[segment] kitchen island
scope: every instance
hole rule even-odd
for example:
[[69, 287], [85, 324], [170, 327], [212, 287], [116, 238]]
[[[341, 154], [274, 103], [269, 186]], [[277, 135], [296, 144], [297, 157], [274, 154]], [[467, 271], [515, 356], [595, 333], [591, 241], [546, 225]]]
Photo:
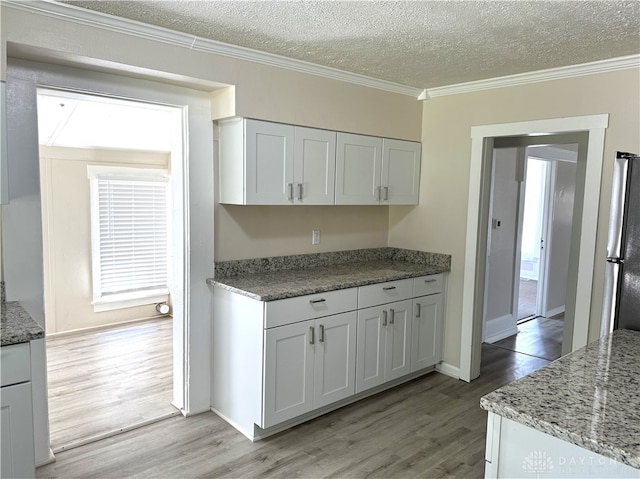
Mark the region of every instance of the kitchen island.
[[599, 477], [627, 477], [640, 478], [640, 331], [618, 330], [607, 336], [555, 361], [543, 368], [481, 398], [481, 407], [489, 412], [486, 449], [486, 477]]
[[446, 274], [450, 269], [450, 256], [395, 248], [369, 249], [216, 263], [216, 277], [209, 280], [214, 296], [212, 338], [212, 410], [250, 439], [259, 439], [434, 370], [441, 361], [446, 287]]

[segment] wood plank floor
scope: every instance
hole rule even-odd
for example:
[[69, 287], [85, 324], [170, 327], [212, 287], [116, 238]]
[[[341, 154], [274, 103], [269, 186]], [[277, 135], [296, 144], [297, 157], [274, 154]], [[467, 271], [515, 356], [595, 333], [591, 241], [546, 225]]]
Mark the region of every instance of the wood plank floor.
[[172, 398], [172, 321], [170, 317], [101, 330], [47, 338], [47, 358], [51, 444], [55, 452], [92, 438], [178, 411], [169, 403]]
[[469, 384], [437, 373], [433, 373], [333, 412], [262, 441], [252, 443], [213, 413], [205, 413], [189, 418], [175, 417], [87, 445], [57, 454], [57, 462], [37, 469], [38, 478], [223, 478], [286, 477], [315, 478], [363, 478], [368, 477], [391, 478], [419, 477], [432, 478], [452, 477], [463, 478], [481, 478], [484, 472], [484, 455], [487, 413], [479, 408], [479, 399], [483, 395], [545, 365], [549, 361], [484, 344], [481, 377]]
[[517, 334], [493, 343], [493, 346], [503, 348], [544, 359], [551, 361], [557, 359], [561, 356], [564, 323], [562, 314], [559, 319], [558, 317], [550, 318], [540, 317], [518, 324], [518, 332]]

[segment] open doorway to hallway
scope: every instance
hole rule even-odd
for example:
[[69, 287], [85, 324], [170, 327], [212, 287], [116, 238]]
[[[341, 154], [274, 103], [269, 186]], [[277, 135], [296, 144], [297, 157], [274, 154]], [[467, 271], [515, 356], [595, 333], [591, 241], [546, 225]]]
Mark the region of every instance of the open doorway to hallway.
[[576, 178], [577, 144], [519, 145], [511, 138], [504, 146], [498, 141], [494, 150], [490, 208], [492, 218], [488, 240], [487, 276], [485, 296], [485, 342], [526, 354], [550, 360], [556, 359], [561, 356], [565, 314]]
[[38, 116], [42, 202], [45, 296], [45, 313], [51, 449], [55, 453], [179, 413], [173, 405], [173, 320], [171, 306], [175, 300], [172, 276], [172, 201], [171, 162], [175, 152], [182, 150], [182, 122], [178, 108], [60, 90], [38, 89]]

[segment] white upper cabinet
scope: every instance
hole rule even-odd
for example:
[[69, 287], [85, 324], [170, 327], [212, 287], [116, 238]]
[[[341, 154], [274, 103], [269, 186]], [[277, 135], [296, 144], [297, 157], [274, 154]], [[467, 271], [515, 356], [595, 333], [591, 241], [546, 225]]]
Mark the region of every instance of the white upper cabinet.
[[293, 204], [319, 205], [334, 205], [336, 150], [336, 132], [302, 127], [295, 127], [294, 172], [294, 185]]
[[221, 203], [247, 205], [334, 205], [418, 204], [421, 151], [421, 143], [345, 133], [242, 118], [219, 121], [220, 153], [218, 183]]
[[382, 151], [382, 138], [344, 133], [338, 133], [337, 138], [336, 171], [336, 204], [347, 205], [374, 205], [380, 203], [380, 194]]
[[336, 204], [357, 204], [361, 205], [390, 204], [418, 204], [421, 155], [421, 144], [416, 142], [380, 138], [342, 133], [338, 133], [336, 164]]
[[418, 204], [421, 157], [421, 144], [416, 142], [388, 139], [383, 139], [383, 145], [381, 185], [382, 191], [382, 198], [381, 203], [386, 204], [405, 205]]

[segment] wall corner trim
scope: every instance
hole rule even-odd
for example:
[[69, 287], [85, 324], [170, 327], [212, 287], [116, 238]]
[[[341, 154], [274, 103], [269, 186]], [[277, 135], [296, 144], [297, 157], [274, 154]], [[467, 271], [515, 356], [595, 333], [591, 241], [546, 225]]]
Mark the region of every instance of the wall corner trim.
[[447, 376], [451, 377], [455, 379], [460, 379], [460, 368], [445, 362], [436, 365], [436, 371]]
[[593, 62], [530, 72], [450, 85], [426, 89], [426, 98], [432, 98], [500, 88], [541, 82], [615, 71], [636, 68], [640, 68], [640, 55], [636, 54]]

